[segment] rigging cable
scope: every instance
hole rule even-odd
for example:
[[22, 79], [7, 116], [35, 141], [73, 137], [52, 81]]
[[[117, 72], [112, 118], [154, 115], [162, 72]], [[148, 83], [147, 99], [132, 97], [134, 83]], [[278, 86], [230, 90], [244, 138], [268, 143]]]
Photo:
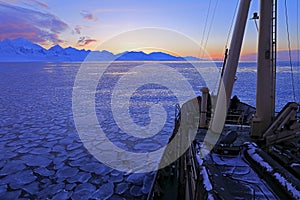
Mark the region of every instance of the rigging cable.
[[[214, 8], [210, 24], [206, 37], [206, 39], [204, 44], [204, 48], [205, 50], [208, 42], [208, 41], [210, 33], [214, 19], [216, 11], [217, 6], [218, 4], [218, 0], [217, 0], [215, 5]], [[205, 52], [202, 52], [202, 58], [204, 53]]]
[[[296, 29], [297, 27], [297, 68], [299, 71], [299, 64], [300, 56], [299, 52], [300, 54], [299, 49], [299, 5], [298, 0], [297, 1], [297, 9], [296, 7], [297, 18], [296, 23], [297, 21]], [[298, 77], [299, 78], [299, 74]], [[299, 83], [299, 79], [298, 80]], [[300, 97], [300, 94], [299, 95]]]
[[[228, 31], [228, 33], [225, 45], [225, 49], [223, 63], [219, 71], [219, 78], [222, 78], [224, 71], [228, 55], [229, 51], [228, 47], [229, 39], [232, 33], [232, 29], [235, 19], [237, 15], [237, 11], [239, 3], [239, 0], [237, 0], [236, 3], [235, 10], [234, 8], [234, 13], [231, 20], [230, 27]], [[215, 88], [219, 87], [218, 86], [218, 79], [215, 84]], [[221, 84], [221, 80], [219, 80], [219, 84]], [[219, 86], [220, 88], [220, 85]]]
[[237, 0], [236, 3], [236, 4], [233, 17], [232, 18], [230, 26], [228, 33], [226, 42], [225, 47], [226, 50], [228, 47], [229, 39], [232, 33], [232, 29], [234, 22], [235, 19], [237, 14], [237, 10], [239, 3], [239, 1]]
[[223, 63], [221, 71], [221, 77], [222, 77], [226, 63], [228, 55], [229, 50], [228, 48], [229, 38], [232, 33], [232, 29], [234, 22], [235, 17], [236, 19], [238, 5], [239, 3], [239, 1], [237, 0], [236, 3], [235, 9], [234, 12], [234, 16], [233, 14], [232, 18], [229, 30], [228, 29], [228, 33], [225, 45], [225, 50]]
[[238, 5], [239, 3], [239, 1], [237, 0], [236, 3], [235, 9], [234, 11], [234, 15], [232, 17], [230, 27], [228, 31], [228, 33], [225, 45], [225, 51], [224, 55], [223, 64], [221, 70], [221, 76], [222, 78], [223, 74], [227, 60], [229, 50], [228, 48], [229, 38], [232, 33], [232, 29], [234, 22], [235, 17], [236, 19]]
[[209, 16], [211, 4], [211, 0], [209, 2], [208, 10], [207, 10], [205, 22], [203, 32], [201, 41], [200, 46], [202, 51], [202, 55], [201, 53], [202, 56], [204, 50], [205, 50], [203, 47], [203, 43], [206, 31], [208, 18]]
[[257, 20], [258, 19], [254, 19], [255, 25], [257, 32], [259, 31]]
[[287, 33], [288, 47], [289, 61], [290, 65], [291, 77], [292, 84], [293, 98], [294, 102], [296, 102], [295, 88], [294, 85], [294, 76], [292, 62], [291, 48], [290, 39], [290, 35], [288, 23], [288, 15], [287, 4], [287, 0], [285, 0], [285, 5], [284, 3], [285, 9], [285, 15], [286, 29]]

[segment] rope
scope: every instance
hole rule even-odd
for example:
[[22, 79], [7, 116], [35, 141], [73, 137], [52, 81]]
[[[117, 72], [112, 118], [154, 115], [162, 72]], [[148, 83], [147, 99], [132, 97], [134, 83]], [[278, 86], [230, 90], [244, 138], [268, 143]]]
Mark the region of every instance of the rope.
[[230, 36], [232, 32], [232, 28], [234, 23], [234, 19], [236, 18], [238, 5], [239, 4], [239, 0], [237, 0], [236, 3], [236, 4], [233, 17], [232, 18], [230, 28], [228, 32], [227, 38], [225, 46], [225, 49], [227, 49], [229, 41]]
[[291, 75], [292, 85], [293, 95], [293, 99], [295, 103], [296, 101], [295, 89], [294, 84], [294, 76], [292, 63], [291, 48], [290, 39], [290, 35], [288, 23], [288, 16], [287, 12], [288, 14], [287, 5], [287, 0], [285, 0], [285, 5], [284, 3], [285, 9], [285, 15], [286, 29], [287, 33], [288, 47], [289, 59]]
[[297, 66], [299, 71], [299, 62], [300, 58], [299, 49], [299, 3], [298, 3], [299, 1], [297, 0], [297, 7], [296, 11], [297, 15], [297, 21], [296, 19], [297, 25], [296, 24], [297, 30], [297, 34], [296, 32], [297, 36]]
[[254, 19], [255, 26], [258, 33], [259, 29], [258, 26], [257, 21], [258, 20]]
[[202, 54], [200, 55], [202, 55], [204, 50], [205, 50], [203, 47], [203, 43], [205, 35], [207, 24], [208, 19], [210, 11], [211, 4], [211, 0], [209, 2], [208, 12], [207, 10], [207, 12], [205, 22], [204, 28], [201, 41], [200, 45], [202, 46], [200, 46], [202, 49]]
[[[218, 4], [218, 0], [217, 0], [215, 5], [214, 8], [210, 24], [207, 35], [206, 40], [204, 44], [204, 48], [205, 50], [208, 42], [208, 41], [210, 33], [214, 19], [216, 10]], [[202, 58], [204, 53], [205, 52], [202, 52]]]
[[[233, 16], [232, 17], [229, 30], [228, 29], [228, 33], [225, 46], [225, 51], [224, 55], [223, 64], [221, 68], [219, 70], [219, 74], [220, 78], [222, 78], [226, 63], [229, 50], [228, 47], [229, 39], [232, 32], [232, 28], [234, 23], [235, 18], [236, 18], [238, 6], [239, 4], [239, 0], [237, 0], [236, 3], [236, 4]], [[218, 79], [215, 84], [215, 90], [218, 86]], [[219, 84], [221, 83], [220, 81]], [[220, 85], [219, 86], [220, 88]]]
[[300, 57], [299, 52], [299, 5], [298, 0], [297, 1], [297, 3], [296, 14], [297, 12], [296, 16], [297, 14], [297, 18], [296, 22], [297, 20], [297, 26], [296, 24], [297, 30], [297, 34], [296, 32], [297, 36], [297, 63], [298, 65], [296, 66], [299, 66], [299, 61]]

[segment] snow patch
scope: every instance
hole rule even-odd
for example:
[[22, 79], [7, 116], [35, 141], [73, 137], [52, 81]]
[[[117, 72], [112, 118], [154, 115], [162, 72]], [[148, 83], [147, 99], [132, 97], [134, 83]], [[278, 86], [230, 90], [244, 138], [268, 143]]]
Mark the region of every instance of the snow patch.
[[212, 189], [213, 188], [206, 169], [207, 168], [203, 167], [200, 172], [201, 176], [202, 174], [203, 179], [203, 183], [206, 190], [207, 191], [211, 191]]
[[292, 194], [293, 198], [298, 199], [300, 199], [300, 191], [296, 189], [296, 187], [290, 182], [280, 174], [276, 172], [275, 174], [274, 172], [274, 176], [283, 187]]
[[294, 167], [300, 167], [300, 164], [298, 163], [293, 163], [289, 166]]
[[266, 171], [271, 173], [274, 170], [272, 166], [268, 163], [257, 153], [256, 152], [256, 143], [254, 146], [253, 143], [249, 143], [251, 144], [248, 144], [248, 147], [247, 152], [250, 157], [257, 163], [266, 170]]

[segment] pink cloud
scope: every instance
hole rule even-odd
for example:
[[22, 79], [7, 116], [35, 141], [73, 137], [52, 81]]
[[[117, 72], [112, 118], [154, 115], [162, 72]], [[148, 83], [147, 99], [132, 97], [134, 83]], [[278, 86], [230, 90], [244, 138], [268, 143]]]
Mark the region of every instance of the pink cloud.
[[88, 44], [98, 41], [94, 39], [90, 39], [89, 37], [80, 37], [80, 38], [77, 43], [78, 46], [83, 46], [90, 45]]
[[75, 32], [75, 33], [80, 34], [81, 34], [81, 31], [83, 27], [79, 25], [78, 25], [74, 28]]
[[86, 20], [95, 22], [98, 21], [98, 18], [95, 18], [92, 13], [91, 13], [87, 11], [84, 10], [79, 13], [82, 15], [83, 19], [87, 19]]
[[30, 7], [37, 7], [35, 6], [41, 7], [45, 9], [49, 9], [49, 7], [46, 3], [36, 0], [30, 0], [32, 1], [24, 0], [7, 0], [4, 2], [8, 3], [17, 4], [20, 6], [21, 5], [27, 7], [25, 6]]
[[40, 30], [34, 26], [26, 22], [19, 22], [15, 23], [5, 22], [4, 23], [0, 23], [0, 30], [1, 28], [0, 37], [2, 39], [6, 38], [13, 39], [14, 39], [22, 37], [27, 39], [31, 41], [38, 42], [43, 42], [43, 40], [37, 36], [42, 33], [40, 31]]
[[42, 2], [38, 1], [36, 1], [37, 4], [44, 8], [49, 9], [48, 5]]
[[68, 25], [62, 21], [56, 16], [49, 13], [45, 13], [21, 7], [3, 3], [0, 3], [0, 39], [8, 38], [13, 39], [21, 37], [25, 38], [33, 42], [42, 43], [59, 43], [63, 41], [59, 38], [59, 34], [68, 29]]

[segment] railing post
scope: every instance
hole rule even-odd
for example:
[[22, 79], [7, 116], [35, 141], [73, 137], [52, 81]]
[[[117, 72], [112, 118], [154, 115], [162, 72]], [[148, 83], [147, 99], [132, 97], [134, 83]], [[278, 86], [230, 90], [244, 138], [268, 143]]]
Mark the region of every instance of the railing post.
[[206, 87], [202, 87], [200, 90], [202, 93], [201, 105], [200, 122], [200, 128], [207, 128], [207, 104], [209, 92], [209, 89]]

